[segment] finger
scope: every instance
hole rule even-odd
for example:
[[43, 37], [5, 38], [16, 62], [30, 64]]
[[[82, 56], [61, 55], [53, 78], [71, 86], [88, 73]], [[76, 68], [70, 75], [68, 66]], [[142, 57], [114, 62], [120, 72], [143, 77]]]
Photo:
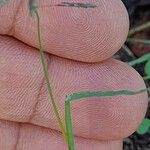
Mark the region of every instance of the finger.
[[[129, 24], [127, 12], [126, 12], [125, 8], [120, 0], [104, 0], [98, 1], [94, 0], [87, 1], [97, 6], [96, 8], [86, 8], [66, 7], [56, 6], [54, 5], [61, 4], [61, 0], [54, 1], [44, 0], [46, 1], [38, 1], [38, 10], [40, 17], [41, 26], [42, 34], [42, 39], [44, 46], [45, 50], [50, 53], [55, 55], [67, 58], [87, 62], [94, 62], [101, 61], [110, 57], [121, 47], [127, 37]], [[10, 1], [4, 6], [0, 10], [0, 33], [12, 35], [26, 43], [32, 46], [37, 47], [37, 37], [35, 20], [29, 15], [28, 1]], [[81, 3], [87, 3], [86, 0], [82, 0]], [[80, 2], [79, 0], [74, 2]]]
[[[0, 77], [0, 119], [22, 122], [28, 122], [53, 129], [58, 130], [54, 115], [48, 100], [47, 87], [44, 81], [40, 63], [38, 51], [19, 42], [7, 37], [1, 37], [0, 50], [1, 51], [0, 56]], [[55, 99], [57, 100], [57, 104], [62, 115], [64, 118], [64, 101], [67, 94], [82, 91], [99, 91], [122, 90], [139, 90], [145, 88], [145, 84], [139, 74], [130, 67], [125, 64], [113, 59], [108, 60], [102, 63], [89, 64], [77, 62], [47, 55], [48, 68]], [[135, 130], [143, 118], [144, 117], [147, 105], [147, 92], [133, 96], [120, 96], [100, 98], [90, 98], [83, 101], [77, 101], [72, 103], [72, 112], [74, 132], [77, 136], [87, 137], [100, 140], [111, 139], [116, 140], [127, 136]]]
[[[20, 149], [23, 150], [54, 150], [59, 149], [64, 150], [68, 149], [64, 142], [60, 133], [53, 130], [36, 126], [28, 124], [17, 123], [5, 121], [0, 120], [0, 132], [1, 130], [0, 139], [0, 145], [1, 149], [6, 150]], [[121, 140], [115, 141], [96, 141], [88, 139], [81, 138], [79, 137], [75, 137], [75, 149], [82, 150], [121, 150], [122, 148], [122, 144]]]

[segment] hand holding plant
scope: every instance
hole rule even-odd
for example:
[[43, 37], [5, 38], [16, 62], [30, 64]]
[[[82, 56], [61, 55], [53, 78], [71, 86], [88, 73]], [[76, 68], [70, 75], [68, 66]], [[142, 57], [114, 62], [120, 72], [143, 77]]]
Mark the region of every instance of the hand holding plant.
[[[39, 2], [38, 7], [39, 22], [41, 31], [41, 38], [43, 46], [41, 48], [45, 50], [46, 69], [51, 82], [51, 86], [55, 100], [61, 115], [60, 116], [64, 123], [65, 114], [64, 113], [64, 106], [66, 95], [76, 93], [80, 97], [87, 95], [86, 101], [77, 101], [72, 103], [73, 128], [75, 137], [75, 149], [83, 149], [96, 150], [96, 149], [107, 150], [112, 149], [117, 150], [121, 149], [122, 138], [126, 137], [134, 131], [140, 123], [144, 116], [147, 105], [147, 96], [146, 92], [138, 94], [135, 92], [145, 88], [144, 83], [139, 74], [130, 67], [125, 64], [113, 59], [105, 60], [111, 57], [121, 46], [125, 40], [128, 32], [128, 20], [126, 12], [121, 2], [115, 0], [111, 2], [105, 0], [98, 3], [95, 2], [97, 7], [88, 9], [83, 8], [63, 7], [58, 6], [49, 1]], [[0, 33], [5, 36], [0, 36], [0, 46], [1, 50], [0, 59], [1, 63], [0, 67], [1, 71], [0, 84], [1, 92], [0, 115], [1, 119], [6, 121], [1, 121], [0, 131], [2, 130], [1, 138], [5, 141], [0, 143], [0, 147], [4, 147], [3, 149], [25, 148], [26, 149], [38, 150], [57, 149], [66, 150], [67, 148], [59, 132], [58, 124], [53, 113], [51, 105], [48, 101], [47, 90], [47, 86], [43, 77], [43, 72], [40, 64], [39, 51], [33, 47], [39, 48], [39, 40], [37, 39], [36, 20], [29, 15], [28, 2], [22, 2], [19, 4], [16, 0], [16, 6], [11, 14], [8, 10], [12, 9], [14, 2], [10, 2], [2, 7], [0, 11], [1, 20], [0, 25]], [[77, 92], [85, 91], [103, 91], [102, 95], [107, 91], [121, 91], [126, 94], [113, 97], [93, 97], [92, 93], [79, 93]], [[10, 34], [14, 38], [6, 36]], [[18, 42], [14, 37], [20, 40]]]

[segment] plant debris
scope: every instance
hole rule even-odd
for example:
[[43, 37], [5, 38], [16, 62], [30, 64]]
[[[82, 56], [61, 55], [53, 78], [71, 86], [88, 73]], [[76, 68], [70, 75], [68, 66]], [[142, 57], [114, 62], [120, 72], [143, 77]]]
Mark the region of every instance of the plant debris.
[[73, 3], [69, 2], [61, 2], [63, 3], [56, 5], [59, 6], [70, 7], [74, 7], [87, 8], [93, 8], [98, 7], [94, 4], [90, 3], [77, 3], [71, 2]]

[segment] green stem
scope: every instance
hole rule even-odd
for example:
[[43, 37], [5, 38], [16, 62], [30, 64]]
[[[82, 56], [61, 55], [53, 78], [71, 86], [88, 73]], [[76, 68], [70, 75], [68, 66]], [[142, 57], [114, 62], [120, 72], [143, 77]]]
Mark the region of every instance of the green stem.
[[145, 80], [149, 80], [150, 78], [150, 76], [147, 76], [142, 78]]
[[129, 96], [139, 94], [150, 90], [150, 88], [146, 88], [148, 89], [144, 89], [137, 91], [130, 91], [126, 90], [114, 91], [110, 91], [102, 92], [104, 91], [90, 92], [91, 91], [84, 92], [74, 93], [68, 96], [67, 97], [66, 101], [72, 101], [77, 100], [82, 98], [97, 97], [108, 97], [112, 96], [125, 95], [131, 95]]
[[131, 43], [138, 43], [148, 45], [150, 45], [150, 40], [140, 39], [131, 38], [127, 38], [126, 42]]
[[128, 37], [129, 37], [136, 33], [144, 30], [148, 28], [150, 28], [150, 21], [146, 23], [144, 23], [144, 24], [134, 28], [129, 31]]
[[122, 47], [128, 54], [129, 55], [134, 58], [137, 58], [135, 56], [129, 48], [130, 47], [128, 47], [124, 44], [123, 43]]
[[146, 54], [135, 60], [131, 61], [127, 63], [128, 65], [133, 66], [137, 64], [139, 64], [144, 62], [150, 60], [150, 53]]
[[59, 127], [63, 135], [65, 142], [67, 141], [67, 136], [65, 128], [60, 117], [60, 115], [58, 111], [57, 106], [55, 102], [54, 95], [53, 97], [52, 89], [50, 84], [48, 72], [46, 66], [44, 55], [44, 51], [41, 40], [40, 29], [40, 19], [37, 11], [35, 11], [35, 13], [37, 20], [37, 24], [38, 40], [39, 44], [40, 56], [41, 60], [44, 73], [45, 80], [47, 84], [49, 99], [49, 100], [52, 104], [55, 115], [58, 122]]
[[74, 93], [68, 96], [67, 97], [65, 101], [65, 116], [67, 132], [68, 140], [69, 150], [74, 150], [74, 141], [72, 129], [71, 111], [70, 106], [70, 102], [73, 101], [83, 98], [96, 97], [105, 97], [121, 95], [134, 95], [142, 93], [148, 91], [150, 91], [150, 88], [146, 89], [144, 89], [137, 91], [130, 91], [126, 90], [116, 91], [110, 91], [102, 92], [104, 91], [92, 92], [87, 92], [89, 91], [84, 92]]
[[73, 138], [74, 140], [73, 135], [72, 127], [71, 114], [70, 101], [65, 101], [65, 113], [66, 127], [68, 140], [69, 150], [74, 150], [74, 141]]

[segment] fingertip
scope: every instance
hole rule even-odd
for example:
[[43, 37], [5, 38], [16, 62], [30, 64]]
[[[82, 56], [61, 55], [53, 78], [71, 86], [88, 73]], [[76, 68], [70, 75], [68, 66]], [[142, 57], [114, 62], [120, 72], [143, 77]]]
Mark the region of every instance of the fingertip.
[[[55, 6], [62, 3], [60, 0], [55, 1], [44, 0], [46, 1], [38, 1], [38, 10], [40, 18], [40, 24], [42, 40], [43, 45], [46, 52], [62, 57], [80, 61], [85, 62], [99, 62], [111, 57], [122, 45], [125, 41], [128, 33], [129, 25], [129, 20], [127, 12], [123, 4], [120, 0], [100, 0], [102, 1], [91, 0], [90, 2], [96, 5], [96, 8], [88, 8], [66, 7], [61, 7]], [[25, 43], [34, 47], [38, 48], [37, 41], [36, 24], [33, 18], [29, 14], [28, 1], [24, 1], [19, 4], [17, 0], [9, 4], [7, 8], [2, 8], [2, 11], [0, 13], [1, 18], [0, 25], [1, 26], [0, 31], [1, 34], [10, 34], [14, 36]], [[6, 9], [7, 13], [3, 13], [4, 9]], [[86, 3], [87, 1], [85, 0], [81, 3]]]

